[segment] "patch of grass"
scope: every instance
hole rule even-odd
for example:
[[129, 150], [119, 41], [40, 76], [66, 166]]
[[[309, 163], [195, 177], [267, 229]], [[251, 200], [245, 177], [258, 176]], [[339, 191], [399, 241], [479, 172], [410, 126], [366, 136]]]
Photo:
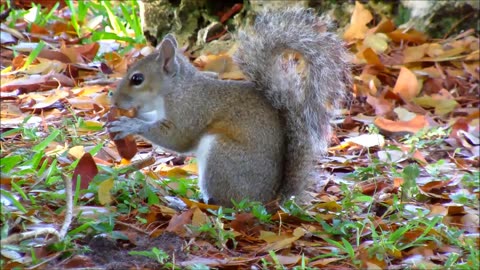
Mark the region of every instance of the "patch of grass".
[[231, 230], [227, 230], [224, 228], [224, 224], [222, 220], [223, 215], [221, 214], [215, 218], [214, 222], [208, 222], [200, 226], [191, 226], [193, 225], [188, 226], [194, 233], [199, 235], [207, 239], [213, 240], [218, 248], [223, 250], [228, 249], [227, 245], [232, 246], [234, 249], [237, 243], [235, 239], [235, 233]]
[[345, 176], [347, 179], [351, 179], [357, 181], [363, 181], [385, 175], [385, 169], [391, 167], [391, 164], [382, 162], [378, 159], [374, 157], [372, 157], [368, 167], [356, 167], [354, 171], [350, 173]]
[[271, 222], [272, 215], [268, 212], [264, 205], [258, 202], [254, 202], [246, 200], [242, 200], [241, 202], [237, 203], [234, 202], [235, 210], [239, 212], [247, 212], [251, 213], [260, 221], [264, 223], [268, 223]]
[[427, 148], [431, 146], [440, 145], [443, 143], [445, 138], [447, 138], [449, 133], [447, 129], [440, 127], [434, 127], [427, 129], [423, 129], [418, 132], [414, 134], [410, 134], [406, 135], [403, 141], [405, 144], [409, 145], [414, 149], [422, 149]]
[[26, 12], [28, 13], [23, 14], [23, 18], [28, 22], [36, 24], [40, 26], [44, 26], [50, 21], [54, 20], [58, 20], [58, 19], [54, 14], [58, 8], [60, 4], [58, 1], [50, 10], [42, 9], [41, 5], [39, 4], [32, 3], [32, 7]]
[[167, 262], [169, 258], [169, 255], [164, 251], [153, 246], [152, 250], [148, 251], [130, 251], [129, 254], [130, 255], [142, 256], [147, 257], [153, 259], [162, 265], [167, 268], [171, 268], [173, 266], [172, 264]]
[[402, 173], [402, 177], [404, 181], [401, 187], [402, 187], [401, 192], [401, 197], [403, 201], [411, 199], [419, 194], [419, 192], [416, 180], [420, 173], [420, 171], [417, 164], [414, 163], [409, 165], [404, 168]]
[[315, 217], [311, 214], [307, 212], [305, 208], [300, 206], [293, 200], [287, 200], [281, 207], [282, 210], [286, 213], [301, 219], [301, 220], [308, 221], [315, 221]]

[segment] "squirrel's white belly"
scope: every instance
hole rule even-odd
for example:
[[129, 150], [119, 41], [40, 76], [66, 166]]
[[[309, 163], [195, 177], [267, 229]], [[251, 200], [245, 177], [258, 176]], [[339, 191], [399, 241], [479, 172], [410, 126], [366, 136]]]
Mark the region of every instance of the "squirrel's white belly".
[[[195, 152], [197, 160], [199, 176], [199, 185], [201, 190], [204, 191], [206, 190], [205, 184], [207, 184], [203, 180], [205, 176], [209, 155], [213, 146], [214, 146], [216, 139], [216, 135], [210, 134], [206, 135], [204, 135], [200, 140], [198, 144], [197, 148]], [[208, 198], [208, 194], [202, 194]]]

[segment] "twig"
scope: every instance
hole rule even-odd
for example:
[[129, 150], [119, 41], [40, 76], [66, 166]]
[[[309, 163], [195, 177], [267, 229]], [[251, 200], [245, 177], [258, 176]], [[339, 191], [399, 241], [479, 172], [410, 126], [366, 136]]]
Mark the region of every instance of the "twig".
[[64, 181], [65, 187], [66, 205], [65, 216], [63, 224], [59, 233], [61, 239], [63, 240], [63, 239], [66, 235], [72, 220], [73, 214], [73, 199], [72, 186], [72, 182], [70, 178], [62, 174], [62, 177]]
[[26, 232], [11, 235], [4, 239], [0, 240], [0, 245], [3, 245], [17, 243], [27, 239], [39, 237], [37, 236], [41, 235], [51, 235], [54, 237], [45, 243], [49, 244], [63, 240], [67, 232], [72, 220], [73, 214], [73, 204], [72, 187], [72, 183], [70, 179], [62, 174], [65, 184], [66, 206], [66, 211], [64, 221], [60, 232], [53, 228], [44, 228]]
[[136, 231], [144, 234], [149, 235], [149, 233], [144, 230], [142, 230], [142, 229], [135, 226], [131, 224], [129, 224], [118, 220], [116, 221], [115, 222], [115, 223], [125, 226], [132, 229]]
[[459, 20], [451, 27], [450, 27], [449, 31], [445, 34], [443, 38], [445, 39], [452, 33], [454, 29], [458, 27], [461, 23], [471, 16], [474, 15], [474, 12], [472, 12], [463, 17]]
[[155, 158], [152, 156], [150, 156], [144, 159], [137, 160], [133, 162], [128, 165], [125, 166], [121, 169], [125, 169], [125, 173], [129, 173], [137, 171], [142, 169], [155, 163]]
[[0, 243], [2, 245], [17, 243], [30, 238], [34, 238], [40, 235], [52, 235], [54, 236], [54, 240], [57, 241], [61, 238], [57, 230], [53, 228], [44, 228], [33, 231], [30, 231], [11, 235], [6, 238], [1, 240]]

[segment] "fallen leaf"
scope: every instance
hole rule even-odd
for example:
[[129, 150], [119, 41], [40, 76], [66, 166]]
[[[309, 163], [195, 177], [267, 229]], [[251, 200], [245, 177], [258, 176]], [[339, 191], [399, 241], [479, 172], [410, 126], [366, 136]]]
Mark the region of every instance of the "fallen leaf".
[[75, 192], [78, 178], [80, 175], [80, 189], [87, 189], [89, 184], [98, 173], [98, 169], [94, 160], [90, 153], [87, 152], [82, 156], [74, 170], [72, 178], [72, 187]]
[[192, 225], [195, 226], [201, 226], [209, 222], [209, 220], [208, 216], [197, 207], [193, 207], [194, 211], [192, 217]]
[[419, 84], [415, 74], [408, 69], [404, 67], [401, 67], [400, 73], [398, 77], [395, 85], [393, 89], [393, 92], [397, 94], [401, 97], [406, 101], [410, 101], [415, 97], [418, 95], [420, 89], [419, 88]]
[[[135, 156], [137, 152], [137, 147], [135, 138], [133, 135], [129, 135], [121, 139], [114, 139], [117, 133], [109, 133], [110, 139], [114, 142], [119, 153], [122, 158], [129, 160]], [[130, 113], [134, 114], [136, 112], [124, 112], [120, 110], [115, 107], [111, 107], [108, 116], [107, 122], [111, 122], [115, 120], [122, 115], [129, 117], [133, 117], [130, 115], [125, 115]]]
[[191, 162], [181, 167], [181, 169], [191, 174], [198, 175], [198, 164], [193, 162]]
[[73, 156], [74, 158], [79, 159], [85, 154], [84, 146], [80, 145], [76, 145], [78, 146], [71, 147], [68, 151], [68, 154]]
[[364, 7], [359, 1], [356, 1], [354, 10], [350, 20], [350, 24], [347, 28], [343, 36], [345, 40], [350, 41], [357, 39], [361, 39], [365, 38], [366, 33], [368, 29], [367, 25], [373, 18], [373, 17], [369, 10]]
[[435, 114], [441, 116], [447, 114], [451, 112], [458, 106], [458, 102], [455, 99], [435, 94], [431, 96], [425, 95], [421, 97], [419, 97], [413, 98], [413, 102], [425, 108], [435, 108]]
[[380, 53], [384, 53], [388, 48], [388, 36], [382, 33], [377, 33], [375, 34], [368, 34], [363, 41], [363, 45], [374, 50], [376, 54]]
[[367, 62], [369, 64], [381, 67], [382, 68], [384, 67], [380, 59], [373, 49], [369, 48], [368, 48], [363, 51], [363, 56]]
[[424, 43], [427, 39], [426, 35], [423, 33], [413, 29], [406, 31], [403, 29], [397, 29], [393, 31], [386, 34], [391, 40], [399, 43], [402, 42], [411, 42], [413, 43], [420, 44]]
[[362, 134], [362, 135], [355, 137], [346, 139], [345, 142], [348, 143], [353, 143], [368, 148], [376, 146], [383, 147], [385, 144], [385, 140], [383, 136], [379, 134]]
[[258, 224], [258, 221], [253, 214], [249, 213], [240, 213], [235, 216], [235, 218], [231, 223], [231, 227], [236, 231], [242, 233], [246, 235], [255, 235], [259, 234], [261, 228]]
[[1, 85], [0, 91], [12, 91], [21, 88], [27, 92], [53, 89], [59, 87], [59, 86], [72, 87], [75, 85], [74, 81], [70, 78], [62, 74], [49, 74], [45, 75], [41, 75], [37, 76], [31, 75], [8, 82]]
[[404, 63], [408, 63], [415, 62], [421, 60], [424, 56], [428, 48], [429, 44], [421, 44], [423, 45], [415, 46], [407, 46], [403, 51], [404, 59]]
[[393, 103], [388, 100], [386, 100], [383, 96], [377, 97], [375, 97], [371, 95], [367, 95], [367, 103], [371, 105], [375, 110], [375, 114], [378, 116], [382, 116], [386, 115], [392, 111], [394, 106], [393, 107]]
[[98, 185], [98, 195], [99, 201], [101, 205], [105, 205], [111, 203], [112, 201], [111, 193], [110, 192], [114, 185], [114, 181], [113, 178], [112, 178], [105, 180]]
[[187, 232], [185, 225], [193, 223], [192, 222], [192, 217], [195, 210], [194, 209], [190, 209], [178, 215], [177, 214], [172, 217], [166, 229], [164, 230], [167, 232], [171, 232], [175, 233], [180, 236], [185, 236]]
[[411, 133], [415, 133], [429, 126], [425, 116], [421, 115], [417, 115], [416, 117], [409, 121], [394, 121], [381, 117], [375, 118], [374, 124], [380, 129], [387, 132], [394, 133], [401, 133], [406, 132]]

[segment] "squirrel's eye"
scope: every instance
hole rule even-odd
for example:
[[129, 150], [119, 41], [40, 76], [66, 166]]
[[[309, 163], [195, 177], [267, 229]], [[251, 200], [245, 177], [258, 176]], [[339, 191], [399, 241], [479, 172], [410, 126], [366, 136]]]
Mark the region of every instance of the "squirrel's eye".
[[137, 86], [143, 83], [144, 79], [144, 78], [143, 74], [139, 73], [136, 73], [132, 75], [130, 79], [130, 84], [133, 85]]

